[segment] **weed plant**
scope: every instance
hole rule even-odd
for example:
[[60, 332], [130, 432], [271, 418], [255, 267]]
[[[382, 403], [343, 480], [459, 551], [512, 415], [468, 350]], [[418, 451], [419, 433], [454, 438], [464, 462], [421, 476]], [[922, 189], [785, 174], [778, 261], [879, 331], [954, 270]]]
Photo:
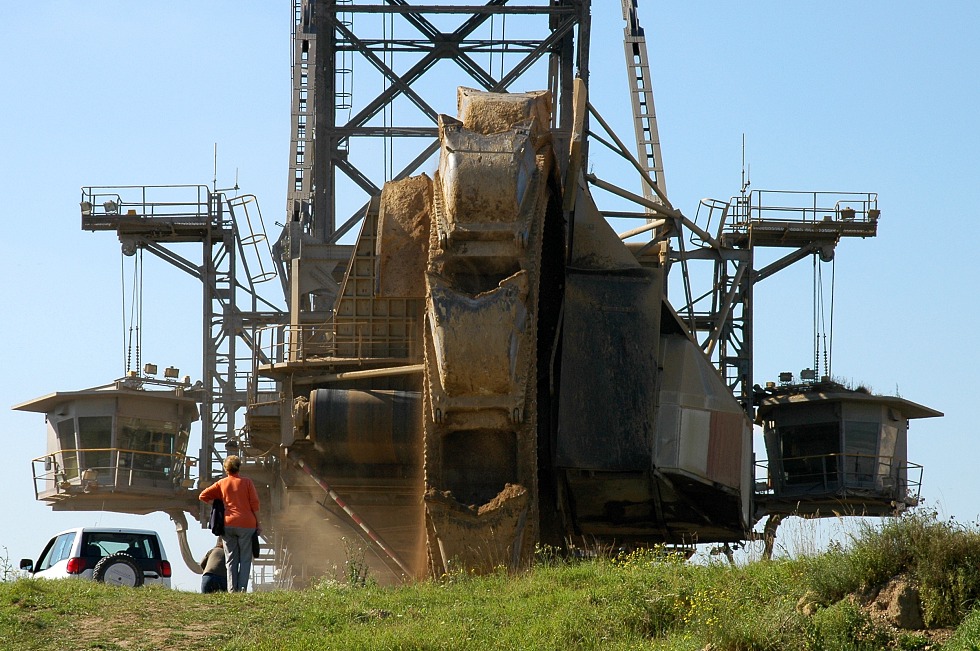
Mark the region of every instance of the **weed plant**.
[[949, 640], [942, 647], [943, 651], [980, 651], [980, 610], [975, 609], [968, 614]]
[[822, 604], [833, 603], [852, 593], [873, 591], [885, 585], [893, 576], [906, 575], [916, 581], [921, 596], [925, 625], [932, 627], [955, 626], [974, 608], [980, 595], [980, 533], [975, 525], [964, 525], [952, 519], [940, 520], [936, 511], [925, 509], [916, 509], [899, 518], [886, 521], [878, 528], [863, 522], [847, 548], [833, 544], [826, 553], [802, 559], [810, 589]]

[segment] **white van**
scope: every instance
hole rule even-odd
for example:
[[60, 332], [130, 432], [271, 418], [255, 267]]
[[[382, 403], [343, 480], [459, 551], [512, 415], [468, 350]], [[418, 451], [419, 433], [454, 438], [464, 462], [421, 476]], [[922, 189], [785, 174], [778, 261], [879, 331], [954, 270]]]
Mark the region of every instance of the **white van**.
[[35, 564], [31, 559], [22, 559], [19, 567], [37, 578], [84, 578], [115, 585], [138, 587], [145, 584], [155, 584], [170, 588], [172, 571], [158, 533], [150, 530], [107, 528], [75, 528], [58, 533], [47, 543]]

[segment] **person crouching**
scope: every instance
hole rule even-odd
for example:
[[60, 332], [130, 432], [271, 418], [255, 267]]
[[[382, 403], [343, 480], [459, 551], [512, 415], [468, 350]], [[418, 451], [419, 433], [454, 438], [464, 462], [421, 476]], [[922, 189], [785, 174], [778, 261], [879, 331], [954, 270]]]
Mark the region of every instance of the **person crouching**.
[[200, 563], [203, 570], [201, 589], [202, 593], [224, 592], [227, 591], [227, 569], [225, 559], [225, 553], [222, 540], [218, 538], [215, 546], [206, 552]]

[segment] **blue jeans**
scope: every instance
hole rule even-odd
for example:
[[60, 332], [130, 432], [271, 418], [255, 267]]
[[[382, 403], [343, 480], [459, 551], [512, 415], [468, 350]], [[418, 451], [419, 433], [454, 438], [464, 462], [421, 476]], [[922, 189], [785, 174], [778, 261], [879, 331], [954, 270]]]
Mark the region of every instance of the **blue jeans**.
[[231, 527], [225, 526], [225, 534], [221, 536], [226, 555], [227, 579], [229, 592], [246, 592], [251, 569], [252, 555], [252, 536], [256, 529], [252, 528]]
[[227, 574], [220, 575], [207, 573], [202, 576], [202, 581], [201, 592], [204, 593], [223, 592], [227, 591]]

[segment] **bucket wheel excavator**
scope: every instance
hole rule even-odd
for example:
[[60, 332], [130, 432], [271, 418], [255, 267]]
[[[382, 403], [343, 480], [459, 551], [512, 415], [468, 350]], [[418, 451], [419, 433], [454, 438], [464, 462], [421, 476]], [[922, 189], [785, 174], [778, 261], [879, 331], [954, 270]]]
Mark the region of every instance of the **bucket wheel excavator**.
[[[918, 501], [918, 468], [906, 460], [908, 420], [942, 414], [909, 401], [849, 390], [816, 372], [760, 387], [753, 382], [752, 308], [757, 284], [795, 262], [815, 255], [827, 260], [842, 237], [874, 237], [880, 216], [874, 193], [743, 193], [727, 201], [705, 201], [693, 220], [674, 207], [666, 195], [645, 39], [634, 0], [624, 0], [625, 48], [637, 150], [629, 151], [589, 98], [591, 10], [588, 0], [427, 4], [293, 0], [293, 100], [287, 220], [271, 256], [287, 307], [233, 274], [259, 234], [236, 227], [249, 202], [204, 189], [193, 210], [166, 213], [143, 192], [130, 202], [122, 188], [105, 201], [90, 188], [83, 198], [83, 228], [117, 231], [125, 247], [149, 251], [202, 278], [208, 307], [201, 417], [204, 425], [198, 486], [180, 458], [159, 507], [206, 522], [195, 492], [218, 476], [224, 453], [239, 453], [262, 490], [269, 585], [298, 586], [361, 558], [382, 582], [527, 565], [537, 544], [621, 546], [656, 544], [739, 543], [767, 516], [770, 530], [786, 515], [897, 513]], [[78, 408], [72, 439], [59, 427], [50, 431], [44, 471], [34, 470], [38, 496], [58, 508], [87, 508], [79, 456], [96, 447], [83, 435], [85, 408]], [[589, 147], [604, 145], [640, 179], [640, 194], [608, 181]], [[120, 448], [131, 415], [117, 413], [106, 425], [101, 448]], [[367, 69], [383, 84], [374, 98], [354, 94], [353, 75]], [[170, 245], [204, 243], [203, 268], [171, 253]], [[68, 414], [65, 401], [46, 397], [17, 407]], [[767, 463], [757, 468], [752, 433], [756, 425], [764, 428]], [[755, 250], [785, 249], [782, 258], [756, 269]], [[96, 473], [104, 488], [122, 464], [118, 457]], [[114, 495], [151, 490], [145, 483], [114, 484]], [[235, 341], [248, 352], [248, 372], [236, 367]], [[455, 90], [456, 115], [442, 114], [430, 101], [444, 105]], [[180, 407], [180, 430], [185, 454], [188, 408]], [[617, 234], [614, 219], [631, 219], [640, 225]], [[702, 293], [696, 287], [700, 267], [709, 268]]]

